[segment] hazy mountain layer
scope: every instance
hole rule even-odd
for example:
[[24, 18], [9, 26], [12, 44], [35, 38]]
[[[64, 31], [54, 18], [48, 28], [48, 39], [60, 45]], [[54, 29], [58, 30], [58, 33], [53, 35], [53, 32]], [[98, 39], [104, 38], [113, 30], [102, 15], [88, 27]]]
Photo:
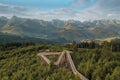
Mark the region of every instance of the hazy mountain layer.
[[63, 40], [74, 41], [72, 40], [79, 41], [85, 39], [94, 39], [98, 38], [115, 37], [120, 37], [120, 20], [103, 20], [87, 21], [83, 22], [72, 20], [65, 21], [59, 20], [46, 21], [42, 20], [31, 19], [19, 18], [15, 16], [14, 16], [10, 19], [8, 19], [4, 17], [0, 17], [0, 32], [5, 33], [7, 33], [20, 36], [26, 36], [38, 38], [44, 39], [55, 40]]

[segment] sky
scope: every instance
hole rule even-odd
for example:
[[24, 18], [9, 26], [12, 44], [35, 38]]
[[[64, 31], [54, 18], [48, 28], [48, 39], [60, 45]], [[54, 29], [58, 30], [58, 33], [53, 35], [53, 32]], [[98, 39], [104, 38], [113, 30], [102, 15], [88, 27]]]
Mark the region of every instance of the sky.
[[108, 19], [120, 19], [120, 0], [0, 0], [0, 16], [4, 16], [9, 17], [16, 16], [26, 18], [39, 19], [48, 20], [57, 19], [64, 20], [68, 20], [70, 19], [83, 21], [88, 20]]

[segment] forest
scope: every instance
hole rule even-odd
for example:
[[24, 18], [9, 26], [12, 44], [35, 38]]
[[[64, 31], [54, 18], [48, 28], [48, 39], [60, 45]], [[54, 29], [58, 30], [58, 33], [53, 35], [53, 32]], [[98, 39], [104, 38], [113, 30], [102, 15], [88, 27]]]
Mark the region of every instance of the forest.
[[[57, 51], [69, 50], [72, 51], [71, 57], [72, 55], [73, 60], [78, 71], [80, 72], [90, 80], [120, 80], [120, 53], [119, 49], [120, 49], [119, 43], [115, 44], [114, 42], [110, 43], [104, 42], [101, 46], [93, 42], [91, 43], [78, 43], [74, 42], [71, 44], [70, 45], [66, 44], [40, 44], [21, 42], [11, 42], [13, 43], [8, 43], [0, 44], [0, 80], [79, 80], [81, 79], [77, 76], [73, 75], [72, 71], [70, 70], [68, 70], [64, 67], [54, 68], [54, 66], [50, 65], [45, 65], [44, 62], [39, 59], [36, 55], [41, 52], [46, 51], [44, 50], [48, 49], [52, 52]], [[112, 49], [111, 47], [112, 45]]]

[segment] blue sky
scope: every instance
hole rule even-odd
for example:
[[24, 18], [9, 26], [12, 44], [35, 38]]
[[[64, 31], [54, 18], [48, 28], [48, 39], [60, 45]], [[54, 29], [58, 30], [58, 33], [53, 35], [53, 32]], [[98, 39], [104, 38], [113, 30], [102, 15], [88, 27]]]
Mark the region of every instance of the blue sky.
[[74, 0], [28, 0], [30, 1], [26, 0], [1, 0], [0, 2], [6, 4], [14, 5], [28, 7], [35, 7], [45, 9], [47, 8], [50, 9], [64, 7], [68, 7], [69, 6], [69, 2], [72, 2]]
[[84, 21], [85, 20], [105, 19], [119, 19], [120, 17], [117, 16], [120, 16], [120, 4], [119, 6], [120, 0], [106, 0], [108, 1], [102, 0], [0, 0], [0, 16], [12, 17], [14, 15], [21, 17], [30, 18], [42, 19], [46, 20], [59, 19], [65, 20], [72, 19]]
[[[76, 3], [75, 0], [28, 0], [30, 1], [26, 0], [0, 0], [0, 3], [6, 4], [19, 6], [30, 7], [39, 8], [43, 10], [44, 10], [48, 9], [46, 10], [61, 8], [67, 8], [82, 9], [83, 11], [84, 8], [89, 7], [93, 5], [95, 5], [93, 4], [97, 1], [95, 0], [81, 0], [81, 3], [86, 4], [83, 6], [84, 5], [78, 6], [80, 2], [77, 0], [76, 1], [78, 2]], [[73, 3], [74, 5], [71, 4]], [[75, 5], [76, 4], [76, 7]]]

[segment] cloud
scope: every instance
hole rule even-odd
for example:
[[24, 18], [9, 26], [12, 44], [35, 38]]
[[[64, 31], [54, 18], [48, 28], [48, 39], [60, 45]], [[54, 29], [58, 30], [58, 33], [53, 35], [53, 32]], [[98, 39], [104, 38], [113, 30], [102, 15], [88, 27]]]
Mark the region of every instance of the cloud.
[[20, 7], [16, 6], [14, 6], [5, 4], [1, 4], [0, 2], [0, 11], [4, 10], [5, 11], [25, 11], [27, 9], [23, 7], [18, 6]]
[[[58, 19], [65, 20], [72, 19], [84, 21], [84, 20], [88, 20], [105, 19], [120, 19], [120, 4], [119, 6], [120, 0], [107, 0], [109, 1], [101, 0], [97, 0], [97, 2], [93, 5], [88, 7], [83, 10], [77, 9], [79, 8], [75, 9], [73, 7], [67, 8], [60, 8], [48, 10], [43, 11], [43, 10], [35, 8], [30, 8], [30, 7], [28, 8], [20, 6], [15, 6], [11, 5], [3, 4], [0, 3], [0, 17], [1, 15], [9, 17], [14, 15], [27, 18], [31, 18], [40, 19], [47, 20]], [[72, 5], [85, 6], [89, 1], [93, 1], [91, 0], [75, 0], [72, 4]], [[70, 5], [71, 7], [71, 4]]]
[[[88, 11], [87, 9], [87, 11], [83, 11], [75, 10], [67, 8], [63, 8], [55, 9], [47, 11], [43, 11], [39, 9], [29, 8], [27, 8], [19, 6], [15, 6], [3, 4], [0, 4], [0, 15], [4, 16], [11, 17], [14, 15], [21, 17], [28, 18], [32, 18], [39, 19], [48, 20], [57, 19], [66, 20], [70, 19], [81, 20], [83, 21], [84, 20], [90, 19], [92, 15], [93, 16], [94, 14], [94, 17], [91, 18], [96, 18], [95, 17], [95, 15], [92, 11]], [[92, 14], [89, 14], [90, 13]]]
[[94, 7], [94, 8], [99, 10], [105, 13], [108, 13], [106, 12], [110, 13], [111, 12], [116, 13], [120, 13], [120, 4], [119, 6], [120, 0], [107, 0], [109, 1], [102, 0], [98, 0]]
[[3, 15], [1, 14], [9, 16], [18, 15], [25, 15], [23, 16], [27, 15], [26, 12], [29, 11], [30, 11], [30, 9], [20, 6], [16, 6], [5, 4], [1, 4], [0, 2], [0, 15]]
[[[82, 10], [75, 10], [77, 9], [73, 10], [75, 9], [64, 8], [53, 10], [45, 12], [42, 12], [45, 14], [42, 14], [42, 17], [40, 16], [42, 19], [48, 19], [49, 17], [49, 20], [54, 19], [61, 19], [65, 20], [70, 19], [82, 20], [80, 21], [89, 20], [104, 19], [120, 19], [120, 9], [119, 9], [120, 7], [119, 2], [120, 4], [120, 0], [115, 0], [117, 1], [113, 0], [106, 1], [102, 0], [97, 0], [96, 4], [95, 4], [92, 6], [81, 11]], [[77, 6], [79, 4], [80, 7], [80, 3], [82, 5], [87, 5], [85, 4], [91, 0], [75, 0], [74, 3], [75, 5], [75, 2]], [[39, 14], [41, 15], [41, 11]]]
[[84, 19], [87, 20], [92, 19], [90, 20], [101, 19], [120, 19], [120, 4], [119, 6], [120, 0], [111, 0], [107, 1], [103, 0], [97, 0], [96, 4], [95, 4], [92, 6], [87, 8], [82, 11], [82, 14], [79, 14], [79, 16], [84, 16]]
[[109, 9], [113, 8], [112, 9], [120, 8], [120, 4], [119, 6], [120, 0], [111, 0], [107, 1], [103, 0], [99, 0], [97, 4], [99, 8]]
[[107, 17], [112, 17], [114, 15], [112, 14], [107, 14]]
[[38, 13], [38, 11], [33, 14], [34, 13], [29, 14], [33, 16], [30, 17], [34, 18], [37, 18], [46, 20], [59, 19], [63, 20], [74, 19], [76, 18], [76, 13], [79, 13], [76, 11], [71, 9], [63, 8], [59, 8], [61, 9], [57, 9], [48, 11], [39, 11]]
[[3, 4], [0, 3], [0, 16], [4, 16], [11, 17], [14, 15], [21, 17], [28, 18], [42, 19], [46, 20], [59, 19], [65, 20], [70, 19], [71, 19], [75, 16], [72, 14], [77, 13], [71, 9], [67, 9], [63, 8], [53, 10], [45, 11], [41, 11], [40, 9], [34, 8], [28, 8], [20, 6], [15, 6], [11, 5]]
[[120, 14], [113, 14], [109, 13], [108, 15], [107, 13], [107, 18], [109, 18], [109, 19], [114, 17], [116, 19], [120, 19], [119, 15], [120, 17]]

